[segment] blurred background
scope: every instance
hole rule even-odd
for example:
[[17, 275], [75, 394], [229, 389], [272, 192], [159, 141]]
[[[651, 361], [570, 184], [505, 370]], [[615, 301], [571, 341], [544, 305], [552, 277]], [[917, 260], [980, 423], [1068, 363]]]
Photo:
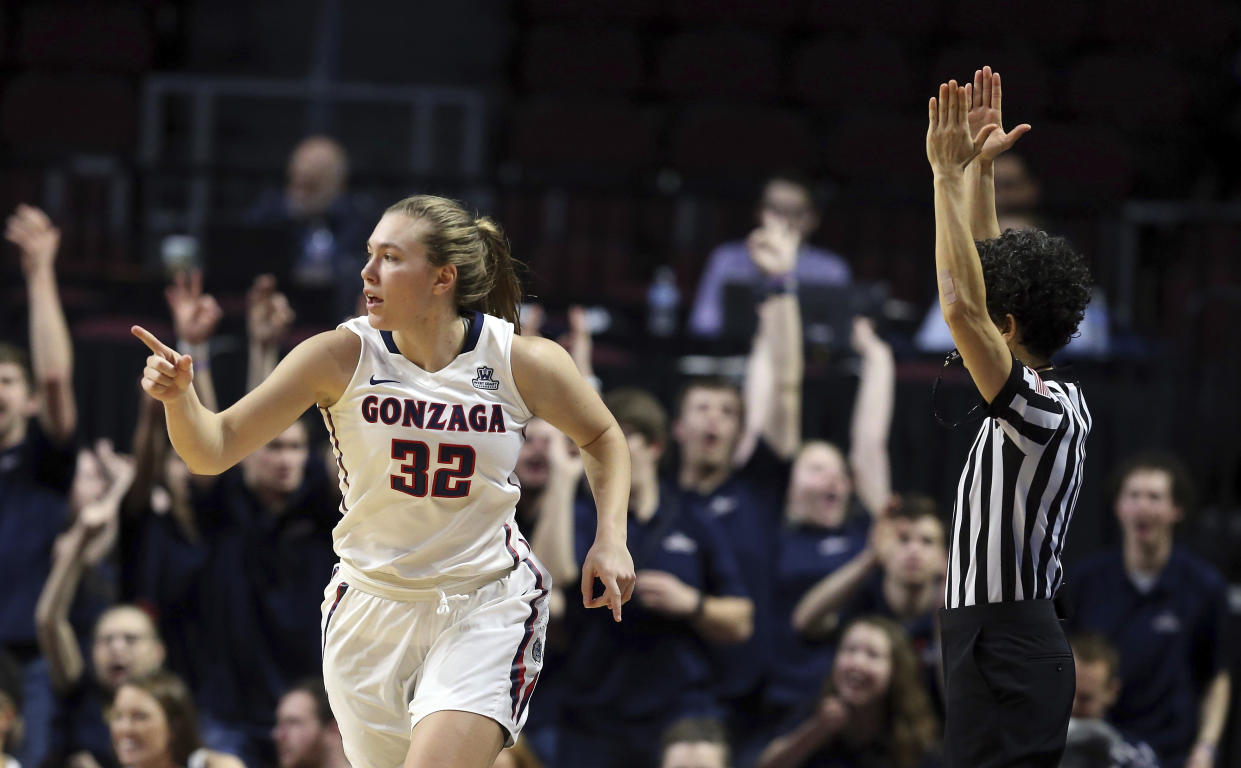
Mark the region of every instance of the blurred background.
[[[126, 448], [138, 405], [134, 383], [144, 351], [127, 330], [133, 321], [169, 333], [163, 288], [174, 268], [200, 265], [226, 316], [213, 350], [223, 403], [242, 392], [245, 347], [240, 308], [255, 273], [274, 272], [298, 312], [293, 342], [339, 322], [354, 302], [366, 235], [385, 206], [410, 193], [451, 195], [499, 219], [528, 268], [526, 291], [544, 309], [549, 336], [563, 331], [567, 306], [585, 305], [595, 339], [595, 369], [609, 385], [640, 384], [669, 399], [689, 373], [739, 373], [752, 325], [703, 336], [688, 328], [698, 286], [711, 250], [752, 230], [764, 182], [775, 173], [807, 179], [821, 218], [810, 240], [845, 259], [853, 287], [802, 309], [808, 317], [805, 435], [845, 436], [857, 374], [838, 319], [859, 312], [873, 316], [897, 357], [897, 400], [891, 442], [894, 487], [950, 499], [972, 430], [944, 431], [930, 418], [929, 391], [947, 349], [935, 338], [930, 175], [924, 157], [925, 101], [939, 82], [989, 64], [1004, 75], [1006, 120], [1033, 124], [996, 186], [1005, 213], [1066, 237], [1087, 256], [1098, 285], [1083, 337], [1066, 350], [1090, 398], [1096, 424], [1067, 560], [1118, 540], [1107, 476], [1120, 458], [1138, 448], [1168, 448], [1189, 464], [1200, 504], [1177, 535], [1230, 579], [1233, 615], [1241, 614], [1241, 345], [1241, 9], [1227, 0], [982, 3], [947, 0], [861, 2], [722, 0], [456, 0], [447, 3], [381, 0], [5, 1], [0, 8], [0, 208], [26, 201], [44, 208], [64, 233], [58, 270], [77, 355], [82, 439], [107, 436]], [[15, 258], [4, 258], [2, 336], [23, 343], [26, 295]], [[948, 377], [945, 397], [962, 413], [974, 394], [966, 378]]]
[[[130, 362], [142, 356], [126, 330], [132, 320], [165, 315], [161, 285], [176, 264], [199, 263], [228, 314], [258, 270], [288, 274], [295, 247], [274, 210], [287, 185], [292, 151], [307, 135], [331, 135], [346, 151], [344, 226], [316, 246], [360, 263], [364, 239], [383, 207], [413, 191], [450, 195], [498, 218], [528, 269], [527, 292], [548, 308], [552, 328], [572, 302], [595, 307], [596, 365], [610, 383], [637, 381], [670, 395], [684, 371], [705, 363], [684, 354], [744, 352], [749, 337], [701, 339], [683, 331], [708, 254], [751, 230], [763, 181], [775, 172], [811, 180], [822, 220], [811, 240], [841, 255], [902, 363], [892, 446], [896, 486], [945, 492], [955, 481], [964, 435], [941, 431], [930, 418], [926, 394], [942, 355], [923, 352], [915, 340], [932, 301], [930, 186], [923, 149], [925, 99], [944, 77], [966, 80], [985, 62], [1004, 75], [1007, 120], [1035, 126], [1017, 147], [1026, 167], [1000, 176], [998, 198], [1084, 251], [1098, 283], [1090, 344], [1076, 362], [1098, 416], [1074, 543], [1091, 548], [1114, 524], [1100, 510], [1108, 465], [1133, 446], [1171, 446], [1193, 469], [1202, 504], [1193, 527], [1216, 562], [1241, 580], [1241, 516], [1228, 513], [1241, 505], [1241, 343], [1231, 330], [1241, 303], [1241, 14], [1232, 2], [1187, 0], [1168, 23], [1170, 3], [1126, 1], [987, 5], [943, 0], [879, 3], [719, 0], [367, 2], [15, 2], [0, 7], [0, 203], [8, 211], [20, 200], [43, 205], [64, 230], [60, 278], [83, 369], [78, 379], [86, 436], [111, 435], [124, 445], [133, 410]], [[835, 375], [848, 360], [810, 331], [806, 434], [842, 434], [849, 407], [819, 407], [853, 393]], [[294, 300], [303, 336], [337, 322], [325, 283], [356, 279], [350, 266]], [[24, 339], [24, 296], [14, 260], [5, 260], [5, 337]], [[677, 321], [670, 328], [650, 320], [666, 303]]]

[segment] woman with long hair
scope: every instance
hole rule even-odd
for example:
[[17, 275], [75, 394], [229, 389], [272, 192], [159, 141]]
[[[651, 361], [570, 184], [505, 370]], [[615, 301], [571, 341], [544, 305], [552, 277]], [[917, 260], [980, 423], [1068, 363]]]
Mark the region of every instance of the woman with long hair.
[[759, 768], [919, 768], [934, 764], [938, 726], [917, 660], [903, 629], [890, 619], [872, 616], [856, 619], [843, 632], [830, 675], [825, 681], [817, 709], [793, 730], [772, 742], [761, 754]]
[[[220, 473], [284, 430], [308, 408], [317, 404], [334, 448], [342, 497], [333, 543], [341, 559], [325, 592], [321, 633], [325, 684], [353, 768], [444, 765], [489, 767], [503, 745], [515, 742], [542, 664], [550, 580], [516, 525], [514, 511], [521, 487], [511, 479], [527, 422], [538, 415], [569, 436], [580, 447], [599, 512], [598, 534], [582, 568], [582, 597], [588, 607], [608, 606], [617, 621], [635, 583], [633, 564], [625, 545], [629, 471], [628, 447], [620, 428], [564, 350], [553, 341], [518, 335], [521, 291], [507, 240], [496, 223], [444, 198], [416, 195], [389, 207], [369, 237], [361, 275], [367, 314], [302, 342], [251, 392], [220, 414], [203, 407], [191, 386], [194, 363], [137, 326], [133, 332], [151, 348], [141, 385], [164, 404], [171, 443], [194, 473]], [[596, 578], [605, 590], [594, 596]]]

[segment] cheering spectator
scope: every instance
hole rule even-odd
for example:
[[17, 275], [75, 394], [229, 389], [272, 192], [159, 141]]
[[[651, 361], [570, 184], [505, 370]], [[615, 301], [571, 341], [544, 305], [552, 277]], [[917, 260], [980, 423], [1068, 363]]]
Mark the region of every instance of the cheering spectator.
[[794, 628], [802, 636], [812, 641], [833, 637], [837, 628], [860, 615], [877, 615], [894, 620], [906, 630], [923, 670], [934, 704], [940, 705], [939, 654], [938, 633], [935, 618], [943, 600], [943, 582], [947, 557], [943, 524], [933, 500], [923, 496], [910, 495], [890, 501], [887, 509], [875, 519], [865, 549], [808, 591], [798, 602], [792, 617]]
[[[832, 252], [810, 245], [807, 241], [819, 225], [819, 217], [809, 183], [794, 174], [772, 176], [764, 186], [758, 209], [760, 228], [745, 241], [729, 242], [717, 247], [710, 256], [700, 281], [690, 320], [690, 331], [699, 336], [718, 336], [723, 329], [725, 285], [734, 283], [752, 286], [758, 295], [771, 290], [796, 291], [797, 283], [828, 285], [847, 285], [851, 279], [850, 268], [843, 258]], [[754, 258], [755, 236], [770, 225], [774, 219], [796, 233], [798, 242], [794, 262], [787, 273], [774, 275], [761, 269]]]
[[760, 757], [759, 768], [796, 768], [802, 766], [888, 766], [906, 768], [935, 765], [937, 724], [912, 651], [903, 630], [892, 621], [874, 616], [856, 620], [845, 629], [830, 675], [824, 682], [822, 696], [810, 715], [791, 732], [773, 741]]
[[1212, 566], [1174, 545], [1174, 528], [1190, 507], [1191, 491], [1187, 474], [1180, 462], [1169, 456], [1153, 454], [1133, 457], [1121, 467], [1114, 508], [1122, 531], [1122, 551], [1101, 553], [1083, 562], [1068, 586], [1074, 607], [1072, 623], [1076, 630], [1096, 632], [1107, 638], [1119, 651], [1121, 691], [1110, 715], [1112, 724], [1123, 732], [1139, 735], [1156, 750], [1163, 765], [1172, 767], [1207, 768], [1215, 764], [1214, 754], [1224, 728], [1230, 695], [1227, 646], [1222, 637], [1227, 614], [1224, 580]]
[[340, 732], [330, 708], [325, 687], [319, 678], [307, 678], [286, 692], [280, 700], [276, 713], [276, 723], [272, 733], [279, 768], [350, 768], [343, 750]]
[[731, 763], [728, 739], [723, 726], [718, 720], [706, 718], [695, 718], [677, 721], [664, 732], [662, 739], [663, 753], [659, 768], [729, 768]]
[[[170, 663], [192, 684], [202, 709], [202, 736], [209, 747], [238, 756], [249, 765], [270, 759], [272, 718], [282, 693], [295, 682], [320, 671], [319, 625], [322, 584], [336, 562], [329, 533], [338, 518], [336, 494], [323, 462], [312, 458], [306, 420], [294, 424], [243, 461], [241, 467], [218, 477], [187, 483], [183, 464], [169, 451], [167, 477], [172, 515], [142, 514], [134, 523], [132, 551], [141, 562], [130, 567], [133, 594], [154, 606], [172, 643]], [[247, 314], [251, 382], [261, 381], [276, 363], [279, 344], [293, 319], [291, 310], [269, 276], [259, 276], [249, 294]], [[168, 449], [154, 413], [144, 421], [145, 433], [134, 441], [152, 455]], [[213, 324], [191, 331], [186, 323], [177, 322], [178, 338], [199, 340], [203, 352]], [[185, 301], [205, 302], [191, 277]], [[236, 636], [247, 637], [247, 653], [237, 654], [234, 647]], [[174, 320], [193, 313], [180, 311], [170, 292]], [[195, 388], [205, 383], [196, 371]]]
[[108, 711], [108, 719], [112, 742], [120, 764], [130, 768], [245, 768], [240, 762], [230, 756], [210, 755], [201, 745], [194, 702], [186, 685], [173, 674], [162, 670], [157, 670], [129, 679], [119, 687]]
[[1158, 768], [1159, 762], [1154, 750], [1147, 743], [1127, 741], [1108, 721], [1108, 713], [1118, 697], [1121, 685], [1119, 677], [1119, 657], [1115, 649], [1100, 635], [1084, 634], [1070, 637], [1076, 674], [1076, 688], [1071, 719], [1069, 723], [1065, 753], [1059, 768]]
[[[708, 646], [744, 642], [752, 631], [753, 605], [747, 596], [729, 547], [716, 523], [685, 507], [676, 490], [659, 482], [656, 468], [666, 440], [666, 415], [652, 396], [638, 390], [617, 390], [605, 399], [628, 439], [632, 470], [627, 541], [632, 551], [639, 580], [623, 624], [604, 615], [588, 612], [575, 600], [566, 600], [566, 634], [572, 639], [564, 664], [565, 688], [557, 760], [562, 765], [624, 766], [652, 764], [658, 760], [659, 735], [667, 724], [678, 717], [716, 712]], [[572, 529], [570, 535], [558, 537], [561, 543], [573, 542], [575, 555], [562, 554], [561, 561], [582, 562], [596, 533], [592, 503], [579, 503], [575, 512], [559, 511], [544, 523]], [[574, 585], [577, 574], [566, 574], [562, 584]]]
[[54, 266], [61, 234], [41, 210], [21, 204], [8, 219], [5, 237], [18, 247], [27, 291], [30, 361], [19, 348], [0, 343], [0, 583], [5, 584], [5, 599], [0, 602], [0, 649], [12, 655], [22, 667], [24, 737], [20, 763], [38, 767], [50, 751], [54, 697], [46, 663], [39, 655], [34, 622], [36, 602], [51, 570], [53, 543], [68, 523], [67, 496], [75, 472], [76, 454], [73, 442], [77, 419], [73, 388], [73, 354], [67, 323], [60, 302]]
[[360, 290], [357, 250], [366, 239], [366, 219], [357, 202], [347, 193], [348, 157], [344, 147], [330, 137], [317, 135], [308, 137], [298, 144], [290, 155], [287, 171], [287, 182], [283, 194], [266, 197], [252, 208], [248, 218], [254, 223], [286, 227], [290, 229], [297, 244], [289, 273], [281, 276], [298, 288], [329, 289], [332, 299], [323, 306], [306, 305], [303, 309], [320, 320], [335, 323], [353, 312]]
[[836, 446], [816, 440], [803, 446], [793, 466], [784, 514], [786, 524], [780, 534], [773, 589], [773, 651], [762, 722], [768, 727], [780, 725], [792, 713], [810, 705], [818, 694], [818, 682], [824, 678], [831, 667], [833, 644], [822, 639], [812, 640], [795, 631], [795, 606], [819, 582], [838, 570], [865, 548], [872, 518], [887, 507], [891, 494], [887, 446], [894, 396], [894, 367], [891, 349], [876, 335], [869, 320], [859, 318], [854, 321], [853, 344], [863, 363], [851, 422], [851, 444], [848, 460]]
[[[754, 607], [754, 632], [745, 644], [712, 648], [716, 694], [726, 709], [729, 732], [739, 740], [752, 731], [772, 647], [771, 585], [791, 460], [800, 442], [802, 384], [804, 367], [799, 302], [791, 283], [778, 281], [759, 308], [759, 324], [748, 364], [744, 393], [728, 380], [707, 378], [690, 381], [682, 390], [673, 432], [679, 449], [678, 483], [686, 510], [714, 521], [722, 529]], [[749, 256], [760, 271], [776, 279], [790, 276], [796, 263], [800, 235], [782, 219], [768, 216], [765, 226], [751, 238]]]

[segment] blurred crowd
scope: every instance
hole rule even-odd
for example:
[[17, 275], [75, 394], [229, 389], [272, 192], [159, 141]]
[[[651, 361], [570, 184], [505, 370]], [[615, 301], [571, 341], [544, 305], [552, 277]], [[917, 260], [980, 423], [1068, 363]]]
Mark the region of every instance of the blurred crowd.
[[[802, 436], [807, 315], [816, 316], [815, 290], [849, 291], [852, 279], [847, 258], [809, 243], [819, 218], [809, 183], [784, 173], [762, 187], [750, 237], [720, 246], [709, 259], [689, 316], [689, 332], [708, 339], [739, 323], [753, 338], [742, 377], [689, 378], [674, 401], [595, 377], [589, 313], [571, 308], [561, 339], [584, 376], [596, 383], [628, 438], [633, 463], [627, 539], [640, 579], [621, 623], [582, 606], [579, 564], [594, 537], [595, 513], [572, 442], [543, 422], [530, 423], [515, 475], [523, 490], [516, 519], [556, 583], [544, 668], [522, 738], [496, 765], [699, 768], [733, 766], [938, 766], [942, 701], [937, 619], [950, 539], [947, 500], [893, 487], [887, 450], [896, 388], [892, 348], [866, 316], [828, 317], [857, 361], [857, 393], [832, 442]], [[5, 235], [20, 257], [28, 297], [29, 339], [24, 348], [0, 344], [0, 732], [5, 768], [172, 768], [342, 768], [347, 764], [319, 676], [321, 603], [334, 560], [331, 531], [340, 514], [336, 464], [315, 416], [309, 415], [220, 477], [192, 476], [169, 445], [159, 403], [142, 397], [130, 454], [78, 440], [72, 344], [57, 288], [58, 229], [40, 209], [21, 205], [9, 218]], [[1064, 766], [1219, 766], [1230, 688], [1224, 580], [1212, 567], [1176, 544], [1175, 527], [1193, 504], [1188, 476], [1174, 456], [1144, 453], [1116, 467], [1111, 496], [1122, 536], [1119, 549], [1095, 553], [1071, 571], [1058, 603], [1071, 634], [1078, 685]], [[347, 158], [338, 144], [321, 135], [303, 141], [290, 158], [286, 194], [256, 203], [253, 223], [288, 227], [291, 248], [269, 275], [264, 262], [251, 263], [244, 308], [248, 388], [268, 375], [290, 343], [294, 320], [326, 328], [358, 310], [357, 246], [370, 227], [346, 191]], [[212, 340], [227, 315], [190, 264], [172, 271], [165, 297], [180, 351], [192, 353], [200, 399], [221, 408], [212, 383]], [[1005, 227], [1035, 226], [1038, 188], [1017, 158], [997, 166], [997, 200]], [[927, 350], [950, 348], [933, 308], [916, 342]], [[1078, 345], [1105, 343], [1089, 333], [1107, 322], [1089, 314]], [[543, 309], [531, 305], [523, 333], [541, 333]]]

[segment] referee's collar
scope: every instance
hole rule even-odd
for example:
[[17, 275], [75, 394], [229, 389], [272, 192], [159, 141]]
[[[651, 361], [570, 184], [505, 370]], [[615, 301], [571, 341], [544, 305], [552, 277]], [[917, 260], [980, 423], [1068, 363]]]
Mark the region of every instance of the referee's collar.
[[1057, 381], [1065, 383], [1078, 383], [1075, 369], [1070, 365], [1059, 366], [1054, 364], [1050, 369], [1038, 370], [1033, 369], [1038, 376], [1044, 380]]

